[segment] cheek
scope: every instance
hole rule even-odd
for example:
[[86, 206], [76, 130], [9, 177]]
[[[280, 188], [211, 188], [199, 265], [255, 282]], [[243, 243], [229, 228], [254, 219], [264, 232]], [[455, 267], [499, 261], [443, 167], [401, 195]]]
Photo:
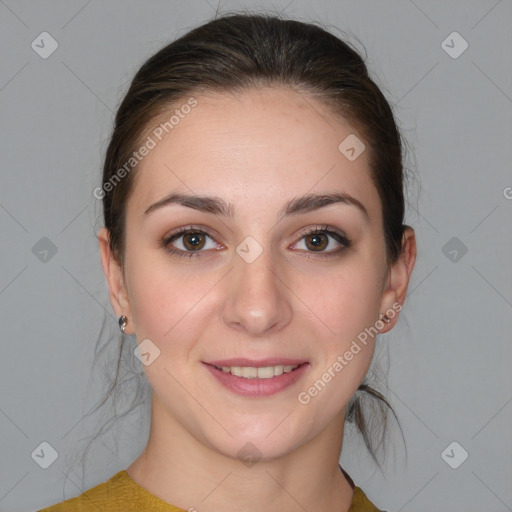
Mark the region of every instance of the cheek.
[[316, 316], [324, 325], [324, 332], [332, 334], [329, 337], [338, 348], [354, 338], [362, 331], [375, 323], [379, 316], [379, 310], [382, 291], [381, 286], [383, 269], [376, 267], [374, 260], [362, 258], [357, 255], [342, 266], [335, 272], [331, 271], [322, 277], [318, 276], [304, 280], [299, 295], [305, 298], [304, 302], [309, 305]]
[[314, 403], [316, 420], [321, 423], [328, 423], [338, 412], [341, 404], [346, 404], [364, 379], [372, 360], [377, 334], [375, 323], [378, 319], [379, 307], [380, 275], [373, 266], [365, 266], [366, 272], [361, 272], [361, 267], [352, 266], [349, 272], [343, 272], [331, 277], [324, 287], [317, 289], [314, 298], [314, 311], [323, 322], [311, 318], [322, 327], [320, 332], [327, 334], [319, 336], [318, 343], [317, 364], [309, 381], [299, 397], [299, 403]]
[[305, 390], [305, 399], [314, 397], [321, 414], [325, 414], [325, 421], [337, 410], [337, 404], [347, 403], [362, 381], [371, 363], [378, 332], [374, 324], [379, 318], [379, 310], [381, 294], [382, 273], [385, 269], [375, 265], [375, 256], [360, 252], [341, 266], [338, 272], [329, 272], [329, 279], [319, 279], [314, 293], [310, 293], [308, 303], [313, 305], [314, 312], [322, 321], [312, 318], [321, 328], [318, 332], [326, 333], [320, 339], [322, 351], [318, 353], [318, 363], [309, 384], [314, 386]]
[[205, 269], [199, 270], [193, 275], [189, 272], [184, 271], [180, 264], [170, 261], [168, 255], [149, 249], [131, 253], [130, 258], [126, 262], [131, 311], [139, 342], [148, 338], [157, 346], [168, 363], [173, 365], [183, 357], [188, 358], [189, 352], [193, 350], [197, 339], [203, 335], [206, 328], [205, 323], [211, 311], [211, 298], [214, 294], [212, 289], [219, 278], [217, 273]]
[[140, 339], [149, 338], [160, 344], [165, 337], [173, 332], [174, 327], [184, 315], [186, 311], [193, 307], [191, 294], [187, 292], [187, 283], [184, 278], [163, 259], [156, 251], [135, 250], [127, 253], [126, 266], [127, 284], [130, 300], [131, 313], [137, 330], [137, 335]]

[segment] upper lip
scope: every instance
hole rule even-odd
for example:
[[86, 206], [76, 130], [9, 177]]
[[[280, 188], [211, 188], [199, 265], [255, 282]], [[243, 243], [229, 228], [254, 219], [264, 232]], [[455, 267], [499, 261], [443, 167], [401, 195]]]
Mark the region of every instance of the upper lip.
[[302, 359], [296, 359], [277, 357], [272, 357], [258, 360], [243, 358], [236, 358], [220, 360], [210, 361], [204, 363], [220, 367], [257, 367], [255, 368], [279, 365], [288, 366], [295, 366], [308, 362]]

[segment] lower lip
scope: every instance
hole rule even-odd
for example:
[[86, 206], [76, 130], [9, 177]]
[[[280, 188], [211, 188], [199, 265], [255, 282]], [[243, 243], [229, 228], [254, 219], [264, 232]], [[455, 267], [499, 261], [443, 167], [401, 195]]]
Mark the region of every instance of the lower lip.
[[281, 375], [266, 379], [255, 378], [249, 379], [236, 376], [218, 369], [212, 365], [204, 363], [212, 375], [223, 385], [227, 388], [236, 393], [245, 396], [253, 396], [257, 397], [273, 395], [287, 388], [295, 383], [302, 377], [309, 367], [309, 363], [304, 363], [290, 372]]

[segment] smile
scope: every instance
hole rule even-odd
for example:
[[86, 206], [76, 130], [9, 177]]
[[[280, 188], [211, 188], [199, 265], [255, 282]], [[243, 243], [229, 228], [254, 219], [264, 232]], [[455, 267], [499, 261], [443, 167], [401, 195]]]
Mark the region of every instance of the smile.
[[274, 365], [276, 366], [254, 367], [247, 367], [233, 366], [231, 367], [225, 366], [220, 367], [214, 366], [218, 369], [236, 376], [248, 379], [269, 379], [292, 371], [300, 365]]
[[249, 397], [263, 397], [276, 394], [290, 387], [303, 377], [310, 367], [309, 363], [306, 362], [298, 364], [288, 365], [279, 364], [255, 367], [256, 366], [219, 366], [212, 364], [203, 363], [210, 373], [221, 386], [236, 394]]

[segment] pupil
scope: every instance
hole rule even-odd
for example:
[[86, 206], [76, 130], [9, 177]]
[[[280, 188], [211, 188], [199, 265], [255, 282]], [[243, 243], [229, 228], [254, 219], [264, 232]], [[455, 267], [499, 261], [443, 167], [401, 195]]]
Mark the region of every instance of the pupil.
[[196, 246], [200, 243], [199, 238], [197, 234], [192, 234], [194, 235], [190, 235], [189, 241], [192, 240], [192, 245]]

